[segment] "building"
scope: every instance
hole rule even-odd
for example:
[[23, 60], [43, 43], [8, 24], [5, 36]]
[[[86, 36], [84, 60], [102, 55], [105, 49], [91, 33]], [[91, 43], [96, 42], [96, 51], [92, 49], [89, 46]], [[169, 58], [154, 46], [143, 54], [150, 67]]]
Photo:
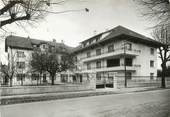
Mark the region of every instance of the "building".
[[[9, 53], [8, 54], [8, 64], [12, 70], [10, 71], [14, 71], [13, 85], [22, 85], [22, 83], [25, 85], [29, 85], [36, 84], [41, 82], [46, 83], [50, 83], [51, 81], [48, 73], [47, 72], [43, 73], [42, 80], [43, 81], [37, 80], [40, 77], [38, 73], [34, 72], [32, 72], [30, 65], [30, 61], [32, 57], [33, 50], [34, 48], [38, 48], [42, 51], [52, 48], [56, 49], [57, 54], [61, 57], [63, 53], [67, 52], [71, 52], [72, 49], [73, 48], [68, 46], [63, 43], [57, 43], [55, 39], [52, 41], [46, 41], [28, 38], [16, 36], [8, 36], [5, 41], [5, 52]], [[55, 79], [55, 83], [62, 82], [69, 82], [70, 79], [68, 78], [69, 76], [64, 73], [63, 74], [59, 74], [55, 77], [60, 77]]]
[[[17, 67], [17, 71], [14, 77], [13, 81], [14, 85], [21, 85], [21, 77], [24, 77], [24, 84], [33, 84], [37, 83], [36, 78], [38, 75], [34, 73], [30, 73], [31, 70], [29, 66], [29, 62], [34, 48], [40, 48], [42, 51], [47, 49], [50, 47], [54, 47], [58, 50], [57, 53], [62, 56], [62, 52], [70, 52], [74, 55], [76, 68], [72, 72], [68, 71], [66, 73], [58, 74], [55, 83], [68, 82], [75, 82], [73, 81], [80, 82], [89, 81], [90, 79], [94, 79], [97, 87], [101, 85], [109, 86], [113, 87], [114, 81], [116, 76], [118, 81], [117, 81], [120, 85], [118, 86], [126, 86], [128, 80], [154, 80], [157, 75], [157, 49], [161, 44], [161, 43], [137, 33], [133, 31], [121, 26], [117, 26], [117, 27], [102, 33], [96, 35], [80, 43], [82, 44], [76, 48], [72, 48], [62, 43], [56, 43], [55, 39], [53, 42], [34, 39], [15, 36], [7, 36], [5, 43], [5, 50], [8, 54], [9, 67], [15, 61]], [[43, 73], [43, 82], [46, 78], [48, 83], [50, 82], [48, 73]]]
[[74, 55], [76, 56], [77, 64], [77, 73], [82, 74], [82, 77], [90, 77], [87, 75], [91, 74], [95, 74], [92, 76], [95, 76], [97, 85], [101, 85], [104, 84], [106, 85], [113, 84], [113, 73], [117, 76], [119, 81], [124, 85], [125, 81], [126, 83], [128, 79], [142, 79], [147, 80], [154, 79], [157, 74], [157, 49], [161, 44], [158, 42], [154, 40], [144, 36], [126, 28], [121, 26], [117, 26], [117, 27], [105, 32], [98, 34], [94, 36], [89, 39], [83, 41], [80, 46], [74, 49]]

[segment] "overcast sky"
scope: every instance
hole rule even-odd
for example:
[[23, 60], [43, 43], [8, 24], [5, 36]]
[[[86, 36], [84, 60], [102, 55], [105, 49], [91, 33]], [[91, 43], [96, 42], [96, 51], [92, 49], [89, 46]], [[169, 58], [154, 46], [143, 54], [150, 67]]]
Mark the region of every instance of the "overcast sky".
[[[55, 6], [55, 11], [73, 10], [80, 9], [88, 8], [91, 12], [84, 12], [86, 11], [68, 13], [60, 14], [50, 14], [46, 16], [45, 20], [42, 20], [37, 24], [33, 27], [26, 25], [24, 29], [13, 24], [7, 27], [6, 29], [14, 35], [22, 36], [27, 37], [44, 40], [49, 40], [56, 39], [57, 42], [61, 42], [61, 40], [63, 40], [65, 44], [75, 47], [76, 46], [82, 41], [94, 35], [94, 30], [98, 33], [102, 32], [108, 29], [111, 29], [119, 25], [121, 25], [130, 29], [137, 32], [150, 37], [150, 34], [151, 30], [146, 29], [152, 25], [141, 17], [140, 16], [138, 11], [137, 10], [137, 5], [132, 1], [134, 0], [67, 0], [69, 1], [64, 4]], [[2, 49], [4, 45], [3, 41], [1, 39], [1, 52], [0, 50], [1, 54], [4, 50]]]

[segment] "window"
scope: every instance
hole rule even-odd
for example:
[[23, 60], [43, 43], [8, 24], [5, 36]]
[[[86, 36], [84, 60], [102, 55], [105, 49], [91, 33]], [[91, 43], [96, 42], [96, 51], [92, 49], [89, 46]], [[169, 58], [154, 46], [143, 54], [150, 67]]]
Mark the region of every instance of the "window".
[[132, 50], [132, 45], [133, 44], [129, 43], [124, 44], [126, 45], [126, 49], [128, 50]]
[[26, 68], [25, 67], [25, 62], [17, 62], [17, 68], [22, 69]]
[[150, 63], [150, 67], [154, 67], [154, 61], [151, 60]]
[[32, 80], [36, 80], [39, 79], [39, 74], [32, 74], [31, 76]]
[[154, 48], [150, 48], [150, 54], [153, 55], [154, 55]]
[[113, 45], [109, 45], [108, 48], [108, 52], [110, 52], [114, 51], [114, 45], [112, 44]]
[[132, 62], [133, 62], [132, 58], [125, 58], [125, 65], [128, 66], [132, 66]]
[[25, 78], [25, 74], [17, 74], [17, 81], [19, 81], [23, 80], [24, 82]]
[[120, 66], [120, 59], [108, 59], [107, 62], [107, 67], [111, 67]]
[[43, 49], [47, 48], [45, 47], [47, 46], [43, 44]]
[[101, 49], [96, 49], [96, 55], [101, 55]]
[[132, 73], [131, 72], [127, 72], [126, 75], [127, 80], [128, 79], [132, 79]]
[[91, 64], [89, 63], [87, 63], [87, 70], [90, 70], [91, 68]]
[[101, 68], [101, 61], [97, 61], [96, 64], [96, 68]]
[[22, 51], [17, 51], [17, 56], [18, 58], [22, 58], [25, 57], [24, 52]]
[[87, 58], [91, 57], [91, 52], [87, 52]]
[[101, 73], [97, 72], [99, 73], [96, 73], [96, 78], [97, 80], [101, 80]]
[[154, 78], [154, 73], [150, 73], [150, 80], [153, 80]]

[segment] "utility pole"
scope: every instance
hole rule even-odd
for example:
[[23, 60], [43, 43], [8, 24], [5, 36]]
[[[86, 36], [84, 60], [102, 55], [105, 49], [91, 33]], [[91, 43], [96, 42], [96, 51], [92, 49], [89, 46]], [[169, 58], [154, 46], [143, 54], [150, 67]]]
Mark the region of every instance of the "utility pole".
[[125, 40], [124, 42], [124, 69], [125, 81], [125, 85], [124, 83], [125, 87], [126, 89], [127, 87], [127, 83], [126, 70], [126, 47], [125, 49], [126, 45]]

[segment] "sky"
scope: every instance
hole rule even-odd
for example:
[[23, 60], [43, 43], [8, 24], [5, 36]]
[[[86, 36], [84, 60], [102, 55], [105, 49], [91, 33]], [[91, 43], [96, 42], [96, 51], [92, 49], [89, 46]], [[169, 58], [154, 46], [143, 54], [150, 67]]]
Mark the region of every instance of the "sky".
[[[66, 0], [68, 1], [64, 3], [65, 4], [52, 6], [52, 10], [54, 11], [77, 10], [87, 8], [91, 11], [85, 13], [85, 9], [78, 12], [72, 12], [57, 14], [49, 14], [44, 18], [46, 19], [41, 20], [33, 26], [27, 25], [23, 25], [23, 27], [18, 27], [17, 25], [13, 24], [8, 25], [4, 28], [9, 31], [8, 32], [9, 34], [27, 37], [38, 39], [52, 41], [54, 38], [58, 42], [64, 41], [64, 43], [70, 46], [74, 47], [78, 46], [80, 42], [94, 35], [105, 31], [109, 29], [111, 29], [119, 25], [121, 25], [146, 36], [151, 37], [150, 32], [151, 34], [151, 30], [147, 29], [151, 26], [151, 23], [146, 21], [146, 19], [142, 18], [139, 13], [137, 9], [137, 5], [132, 1], [134, 0]], [[4, 39], [0, 39], [0, 48], [1, 61], [5, 61], [4, 50]]]

